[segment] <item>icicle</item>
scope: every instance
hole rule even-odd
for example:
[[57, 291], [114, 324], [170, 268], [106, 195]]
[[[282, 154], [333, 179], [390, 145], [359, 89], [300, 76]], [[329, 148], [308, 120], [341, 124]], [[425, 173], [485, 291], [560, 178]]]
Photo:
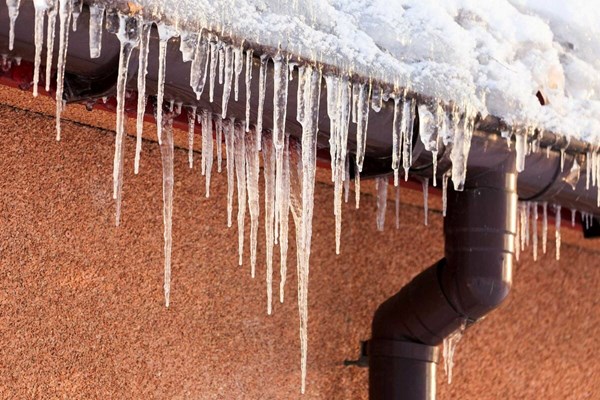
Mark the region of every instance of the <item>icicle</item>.
[[223, 131], [223, 119], [218, 116], [217, 114], [212, 117], [215, 118], [216, 141], [217, 151], [217, 172], [221, 174], [222, 168], [222, 145], [223, 137], [222, 139]]
[[443, 344], [444, 367], [448, 380], [448, 384], [452, 384], [452, 377], [454, 362], [454, 358], [457, 344], [463, 336], [466, 328], [466, 322], [463, 322], [459, 328], [444, 339]]
[[[338, 149], [339, 133], [338, 125], [339, 121], [339, 114], [341, 110], [339, 84], [339, 79], [337, 76], [328, 74], [325, 77], [327, 92], [327, 99], [326, 103], [327, 111], [330, 122], [330, 135], [329, 142], [331, 165], [331, 176], [332, 182], [335, 182], [336, 172], [336, 168], [335, 167]], [[297, 111], [297, 120], [302, 121], [303, 116], [301, 115], [302, 109], [301, 105], [302, 101], [301, 95], [302, 91], [301, 85], [305, 84], [302, 74], [303, 74], [303, 69], [299, 69], [298, 78]]]
[[105, 6], [103, 4], [95, 3], [89, 5], [90, 18], [89, 21], [89, 36], [90, 58], [98, 58], [101, 54], [102, 42], [103, 22], [105, 10]]
[[139, 42], [139, 36], [138, 23], [137, 19], [123, 15], [119, 15], [111, 14], [110, 19], [111, 27], [117, 31], [108, 30], [115, 33], [120, 43], [120, 48], [119, 65], [117, 79], [117, 96], [115, 150], [113, 169], [113, 197], [116, 201], [116, 225], [118, 226], [120, 222], [120, 214], [122, 194], [123, 164], [123, 152], [125, 128], [125, 99], [129, 60], [133, 49], [137, 47]]
[[571, 226], [574, 227], [575, 227], [576, 215], [577, 210], [573, 208], [572, 210], [571, 208]]
[[559, 205], [555, 205], [555, 232], [556, 254], [556, 260], [560, 260], [561, 235], [560, 231], [561, 225], [561, 206]]
[[50, 89], [51, 74], [52, 68], [52, 62], [54, 45], [55, 37], [55, 27], [58, 10], [57, 7], [57, 0], [47, 0], [48, 7], [47, 14], [47, 24], [46, 47], [46, 64], [45, 89], [48, 93]]
[[[360, 83], [354, 83], [352, 84], [351, 103], [351, 111], [352, 123], [357, 124], [357, 116], [358, 110], [357, 112], [358, 95], [359, 87]], [[368, 108], [368, 103], [367, 106]]]
[[588, 151], [586, 154], [586, 190], [589, 190], [590, 185], [591, 165], [591, 152]]
[[44, 17], [49, 4], [44, 0], [34, 0], [35, 12], [34, 35], [35, 50], [34, 63], [33, 90], [33, 96], [37, 98], [38, 92], [39, 77], [44, 34], [43, 30], [44, 24]]
[[520, 239], [521, 234], [520, 223], [520, 208], [517, 208], [516, 223], [516, 234], [514, 239], [515, 255], [516, 261], [519, 261], [520, 257], [520, 252], [521, 248]]
[[369, 111], [369, 101], [371, 86], [370, 84], [359, 84], [357, 103], [357, 150], [356, 154], [358, 171], [362, 172], [366, 148], [367, 135]]
[[[301, 360], [301, 373], [302, 377], [301, 392], [305, 393], [306, 380], [308, 312], [308, 286], [312, 231], [312, 222], [314, 207], [314, 194], [316, 163], [316, 156], [321, 80], [321, 71], [309, 65], [304, 67], [303, 77], [306, 83], [302, 85], [302, 113], [304, 117], [301, 122], [302, 128], [302, 196], [301, 239], [302, 253], [299, 274], [299, 293], [298, 297], [300, 314]], [[275, 93], [281, 92], [281, 85], [287, 86], [288, 79], [286, 79], [287, 61], [275, 60]], [[285, 101], [276, 101], [276, 110], [278, 103], [285, 108]], [[283, 82], [278, 83], [281, 73], [283, 69]], [[277, 191], [281, 190], [283, 185], [279, 186], [276, 181]], [[280, 123], [275, 117], [275, 127]], [[278, 62], [280, 65], [279, 72], [277, 66]], [[282, 205], [277, 199], [278, 206]]]
[[568, 173], [563, 179], [564, 182], [570, 185], [573, 190], [575, 190], [580, 178], [581, 173], [581, 169], [579, 163], [578, 164], [576, 157], [573, 161], [573, 162], [572, 166]]
[[393, 142], [392, 151], [392, 168], [394, 175], [394, 186], [398, 187], [399, 181], [399, 171], [401, 155], [401, 146], [403, 139], [402, 132], [402, 100], [398, 95], [394, 99], [394, 110], [392, 137]]
[[[256, 272], [256, 257], [259, 217], [259, 180], [260, 164], [256, 131], [251, 131], [246, 134], [244, 129], [241, 130], [245, 133], [245, 150], [246, 176], [247, 182], [246, 184], [248, 196], [248, 203], [251, 221], [250, 247], [251, 269], [251, 275], [254, 279]], [[271, 270], [271, 277], [267, 276], [268, 314], [271, 312], [272, 294], [272, 267]]]
[[400, 186], [396, 186], [395, 189], [395, 226], [397, 230], [400, 229]]
[[56, 101], [56, 140], [59, 141], [61, 137], [61, 133], [60, 118], [63, 107], [63, 103], [64, 77], [69, 35], [69, 29], [72, 13], [72, 4], [71, 0], [59, 0], [59, 20], [60, 24], [59, 43], [59, 51], [57, 61], [57, 78]]
[[561, 172], [565, 171], [564, 170], [565, 153], [565, 149], [563, 148], [561, 149], [560, 150], [560, 162]]
[[156, 113], [157, 129], [158, 142], [161, 143], [162, 139], [162, 110], [164, 98], [164, 88], [166, 71], [167, 51], [168, 40], [176, 35], [176, 31], [162, 22], [157, 25], [159, 36], [159, 60], [157, 88], [157, 109]]
[[244, 62], [243, 55], [243, 46], [233, 48], [234, 63], [233, 61], [234, 67], [235, 78], [234, 83], [234, 99], [237, 103], [239, 96], [239, 78], [241, 73], [243, 69]]
[[164, 264], [164, 285], [165, 305], [169, 308], [170, 299], [171, 263], [172, 241], [172, 225], [173, 203], [174, 173], [174, 155], [173, 132], [173, 121], [171, 116], [167, 115], [164, 121], [164, 131], [165, 135], [164, 139], [160, 145], [163, 175], [163, 213], [164, 235], [164, 251], [165, 255]]
[[227, 108], [229, 99], [231, 92], [232, 81], [234, 69], [234, 56], [233, 49], [231, 45], [226, 45], [224, 49], [224, 68], [220, 69], [224, 71], [224, 81], [222, 103], [222, 118], [226, 118], [227, 114]]
[[257, 132], [262, 133], [263, 127], [263, 119], [264, 105], [266, 90], [267, 65], [268, 61], [268, 57], [262, 54], [260, 58], [259, 77], [259, 95], [258, 102], [257, 121], [256, 128]]
[[543, 202], [542, 205], [543, 212], [542, 229], [542, 250], [544, 254], [546, 254], [547, 242], [548, 223], [547, 212], [547, 202]]
[[360, 204], [360, 173], [357, 171], [355, 171], [355, 178], [354, 182], [355, 194], [355, 208], [359, 210]]
[[538, 204], [533, 202], [532, 207], [532, 225], [533, 229], [532, 236], [533, 257], [534, 261], [537, 261], [538, 251], [538, 229], [537, 225], [538, 217]]
[[344, 203], [348, 203], [349, 199], [350, 183], [350, 157], [346, 156], [345, 159], [345, 168], [344, 189]]
[[376, 225], [378, 231], [384, 231], [385, 218], [386, 214], [387, 202], [388, 181], [387, 177], [377, 177], [376, 180], [377, 202], [377, 206]]
[[[246, 52], [245, 75], [246, 106], [245, 113], [245, 129], [247, 133], [250, 129], [250, 112], [251, 90], [252, 71], [253, 61], [252, 63], [253, 51], [249, 48]], [[257, 129], [259, 150], [263, 149], [262, 148], [262, 131], [263, 130], [259, 131]]]
[[288, 57], [278, 53], [273, 60], [274, 66], [273, 78], [274, 80], [273, 114], [273, 140], [275, 149], [276, 157], [275, 206], [276, 211], [275, 218], [275, 243], [277, 243], [278, 235], [280, 208], [280, 200], [283, 189], [283, 179], [282, 175], [283, 165], [283, 152], [285, 133], [286, 114], [287, 108], [288, 84], [287, 74], [288, 68]]
[[437, 105], [435, 112], [435, 116], [428, 108], [426, 105], [423, 104], [418, 106], [419, 118], [419, 130], [420, 138], [426, 151], [430, 151], [432, 153], [433, 167], [433, 186], [437, 185], [436, 175], [437, 171], [437, 158], [439, 138], [439, 132], [443, 119], [441, 118], [442, 114], [441, 106]]
[[452, 170], [451, 174], [455, 190], [462, 191], [464, 187], [464, 183], [466, 175], [467, 164], [471, 143], [471, 139], [473, 134], [475, 118], [475, 112], [468, 106], [463, 118], [464, 120], [461, 127], [460, 118], [457, 117], [452, 121], [455, 133], [453, 146], [451, 152], [450, 157], [452, 164]]
[[285, 142], [283, 168], [282, 174], [283, 182], [283, 191], [280, 199], [279, 220], [280, 227], [279, 234], [280, 260], [280, 302], [283, 303], [284, 299], [284, 293], [287, 271], [288, 234], [288, 229], [290, 202], [290, 142], [289, 135], [286, 135]]
[[405, 98], [402, 113], [401, 137], [403, 138], [402, 151], [402, 156], [403, 166], [405, 173], [405, 181], [408, 180], [408, 175], [410, 167], [412, 164], [412, 145], [413, 127], [415, 115], [415, 99], [407, 99], [403, 96]]
[[196, 48], [194, 52], [194, 57], [191, 64], [190, 73], [190, 85], [193, 91], [195, 92], [197, 100], [200, 100], [202, 94], [205, 86], [209, 57], [209, 44], [206, 36], [200, 33]]
[[83, 0], [72, 0], [73, 4], [72, 21], [72, 28], [73, 32], [77, 32], [77, 25], [78, 19], [82, 11], [83, 5]]
[[271, 315], [272, 279], [273, 272], [274, 224], [274, 218], [275, 210], [274, 206], [275, 194], [275, 154], [271, 138], [263, 135], [264, 142], [262, 146], [263, 150], [264, 182], [265, 188], [264, 192], [265, 200], [265, 228], [266, 250], [267, 303], [267, 313]]
[[238, 243], [239, 265], [242, 266], [244, 243], [244, 223], [246, 208], [246, 186], [245, 139], [245, 133], [243, 128], [235, 123], [234, 128], [235, 137], [234, 140], [234, 148], [235, 166], [237, 182], [238, 204], [238, 213], [237, 217], [238, 227]]
[[597, 166], [598, 162], [597, 163], [598, 157], [597, 158], [598, 154], [597, 152], [592, 152], [591, 161], [591, 185], [594, 186], [596, 185], [597, 170]]
[[146, 79], [148, 67], [148, 55], [151, 24], [146, 24], [140, 17], [138, 29], [140, 33], [139, 51], [138, 58], [137, 87], [138, 94], [137, 103], [136, 136], [136, 146], [134, 164], [134, 173], [138, 175], [141, 154], [143, 127], [146, 108]]
[[[210, 189], [211, 175], [213, 160], [213, 134], [212, 114], [205, 109], [202, 113], [202, 173], [205, 177], [205, 184], [206, 198], [210, 197]], [[237, 149], [237, 142], [236, 147]]]
[[220, 85], [223, 85], [224, 81], [225, 58], [225, 52], [224, 45], [221, 41], [218, 44], [218, 63], [219, 61], [218, 70], [218, 81]]
[[228, 120], [225, 120], [224, 128], [225, 142], [226, 148], [227, 170], [227, 226], [232, 227], [233, 198], [234, 186], [235, 160], [235, 154], [234, 119], [233, 117]]
[[196, 117], [196, 110], [197, 110], [195, 106], [191, 106], [188, 110], [187, 114], [188, 118], [188, 157], [189, 169], [193, 168], [193, 158], [194, 136]]
[[429, 178], [424, 178], [422, 182], [423, 192], [424, 212], [424, 225], [427, 226], [428, 224], [428, 196], [429, 182]]
[[380, 85], [375, 85], [372, 90], [371, 107], [375, 112], [379, 112], [381, 109], [383, 105], [382, 89]]
[[209, 89], [209, 101], [212, 103], [214, 99], [214, 89], [216, 76], [216, 72], [219, 54], [219, 52], [216, 41], [213, 39], [211, 39], [210, 44], [210, 66]]
[[12, 51], [14, 46], [15, 30], [15, 23], [19, 13], [20, 4], [20, 0], [5, 0], [8, 8], [9, 22], [9, 51]]
[[446, 217], [447, 211], [447, 197], [448, 183], [448, 179], [450, 176], [450, 171], [446, 171], [443, 175], [442, 180], [442, 211], [443, 217]]
[[195, 52], [198, 46], [199, 40], [199, 34], [195, 32], [182, 31], [180, 35], [180, 51], [182, 54], [182, 62], [189, 62], [194, 60], [195, 56]]
[[[328, 91], [327, 93], [328, 101], [327, 108], [331, 126], [330, 143], [332, 177], [334, 182], [334, 202], [336, 255], [340, 253], [341, 228], [342, 216], [342, 203], [343, 187], [346, 174], [345, 169], [347, 154], [347, 150], [348, 132], [351, 108], [351, 88], [350, 83], [346, 77], [342, 78], [338, 78], [331, 76], [327, 76], [326, 79]], [[304, 117], [302, 108], [303, 106], [302, 91], [307, 82], [304, 72], [304, 67], [300, 67], [298, 77], [299, 84], [298, 99], [298, 120], [301, 121]]]

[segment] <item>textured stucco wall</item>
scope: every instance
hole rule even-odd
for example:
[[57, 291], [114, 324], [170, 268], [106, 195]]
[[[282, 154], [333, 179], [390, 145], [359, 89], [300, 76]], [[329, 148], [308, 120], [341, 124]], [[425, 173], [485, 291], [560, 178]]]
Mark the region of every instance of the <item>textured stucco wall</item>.
[[[274, 315], [267, 317], [264, 274], [264, 229], [260, 228], [258, 277], [250, 279], [248, 257], [241, 269], [237, 265], [237, 229], [226, 229], [226, 175], [214, 173], [211, 198], [205, 200], [200, 169], [188, 170], [185, 150], [176, 151], [173, 269], [171, 309], [164, 309], [162, 289], [162, 208], [160, 155], [156, 143], [145, 141], [139, 176], [132, 173], [134, 140], [127, 138], [122, 227], [115, 228], [112, 195], [113, 132], [89, 125], [110, 128], [113, 116], [69, 107], [65, 118], [83, 123], [63, 122], [63, 141], [54, 141], [54, 121], [48, 99], [33, 101], [12, 89], [0, 89], [0, 253], [0, 398], [311, 399], [366, 399], [366, 370], [341, 366], [344, 359], [356, 357], [359, 340], [368, 338], [370, 318], [377, 305], [442, 255], [442, 218], [439, 212], [439, 198], [432, 198], [429, 228], [422, 225], [421, 193], [404, 191], [401, 231], [393, 229], [393, 201], [389, 202], [385, 233], [375, 231], [375, 201], [371, 182], [367, 183], [359, 211], [351, 204], [345, 206], [341, 257], [334, 254], [333, 194], [325, 171], [317, 185], [310, 290], [310, 332], [307, 394], [299, 396], [299, 346], [295, 286], [295, 261], [292, 243], [286, 303], [274, 305]], [[563, 230], [562, 261], [556, 262], [550, 253], [535, 264], [527, 253], [516, 267], [514, 289], [507, 303], [467, 333], [458, 347], [453, 385], [447, 386], [441, 365], [438, 369], [438, 399], [600, 399], [600, 363], [597, 352], [600, 329], [598, 242], [583, 242], [578, 231]]]

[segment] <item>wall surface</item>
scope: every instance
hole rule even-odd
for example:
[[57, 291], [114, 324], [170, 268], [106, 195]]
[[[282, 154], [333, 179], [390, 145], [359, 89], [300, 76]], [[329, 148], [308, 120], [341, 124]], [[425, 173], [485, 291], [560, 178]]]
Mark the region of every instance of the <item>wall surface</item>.
[[[264, 229], [261, 223], [257, 279], [250, 279], [248, 256], [241, 268], [237, 266], [237, 228], [226, 228], [226, 175], [214, 173], [211, 198], [204, 198], [204, 180], [198, 168], [188, 170], [186, 150], [176, 150], [173, 268], [171, 308], [164, 308], [162, 288], [163, 260], [161, 172], [160, 155], [156, 143], [145, 140], [140, 175], [133, 175], [134, 138], [127, 138], [122, 226], [115, 228], [112, 196], [113, 131], [113, 116], [82, 111], [83, 107], [69, 106], [63, 124], [63, 140], [55, 142], [51, 101], [44, 99], [32, 100], [14, 89], [0, 89], [0, 370], [0, 398], [145, 399], [367, 399], [367, 370], [343, 366], [343, 360], [357, 356], [359, 340], [368, 338], [370, 320], [376, 306], [443, 254], [442, 221], [438, 197], [432, 195], [429, 227], [424, 227], [421, 194], [403, 190], [400, 231], [393, 228], [393, 195], [389, 200], [385, 233], [376, 232], [373, 184], [366, 181], [360, 209], [355, 211], [353, 201], [345, 206], [341, 256], [334, 255], [333, 195], [326, 171], [321, 171], [317, 188], [310, 284], [308, 386], [306, 395], [299, 396], [299, 348], [294, 247], [292, 243], [285, 304], [275, 303], [273, 316], [267, 316], [264, 272]], [[549, 242], [549, 253], [534, 263], [528, 251], [516, 266], [514, 289], [507, 303], [469, 331], [458, 345], [453, 385], [447, 385], [442, 366], [438, 368], [438, 399], [600, 399], [600, 369], [597, 340], [600, 336], [599, 269], [600, 242], [583, 241], [579, 231], [563, 229], [562, 261], [554, 261], [554, 242]]]

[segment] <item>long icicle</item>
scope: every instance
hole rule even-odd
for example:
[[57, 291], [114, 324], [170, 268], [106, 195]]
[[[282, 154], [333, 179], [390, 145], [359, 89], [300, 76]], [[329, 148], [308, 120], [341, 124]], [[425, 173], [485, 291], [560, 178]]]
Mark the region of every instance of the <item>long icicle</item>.
[[272, 283], [273, 267], [274, 229], [274, 216], [275, 210], [274, 206], [275, 190], [275, 154], [271, 138], [270, 136], [263, 136], [264, 142], [262, 146], [264, 172], [264, 183], [265, 189], [264, 193], [265, 199], [265, 228], [266, 250], [266, 270], [267, 292], [267, 313], [271, 315], [271, 303]]
[[116, 225], [119, 226], [120, 222], [122, 191], [123, 169], [123, 156], [125, 121], [125, 101], [126, 87], [128, 75], [128, 66], [132, 51], [138, 46], [139, 40], [138, 22], [137, 19], [123, 15], [111, 17], [119, 19], [113, 23], [118, 23], [118, 29], [116, 33], [120, 43], [120, 51], [117, 84], [116, 134], [115, 139], [115, 151], [113, 167], [113, 197], [116, 201]]
[[276, 244], [278, 239], [279, 217], [281, 213], [280, 201], [283, 189], [283, 179], [282, 175], [283, 165], [283, 154], [285, 134], [288, 88], [288, 57], [278, 53], [273, 60], [274, 65], [273, 74], [274, 83], [273, 112], [273, 139], [276, 157], [275, 205], [276, 212], [275, 217], [275, 233], [274, 238]]
[[224, 129], [226, 150], [227, 172], [227, 226], [232, 227], [233, 200], [235, 173], [235, 146], [234, 125], [235, 121], [233, 117], [229, 119], [224, 120]]
[[176, 35], [175, 30], [164, 23], [158, 23], [159, 43], [159, 63], [157, 89], [157, 101], [156, 116], [157, 134], [159, 145], [162, 141], [162, 116], [163, 110], [162, 110], [164, 98], [164, 89], [166, 72], [167, 48], [169, 39]]
[[34, 64], [33, 87], [33, 96], [38, 97], [38, 89], [40, 69], [44, 35], [43, 29], [44, 25], [44, 19], [48, 5], [47, 1], [34, 1], [35, 11], [34, 37], [35, 49]]
[[283, 168], [282, 174], [283, 180], [283, 193], [281, 199], [279, 220], [280, 228], [279, 232], [280, 262], [280, 302], [283, 303], [284, 299], [284, 291], [287, 275], [287, 263], [288, 241], [288, 230], [290, 201], [290, 140], [289, 135], [286, 135], [285, 142]]
[[172, 242], [172, 226], [173, 204], [174, 172], [173, 120], [171, 114], [165, 115], [163, 126], [165, 135], [163, 140], [160, 145], [163, 175], [163, 213], [164, 235], [164, 286], [165, 306], [169, 308], [170, 302], [171, 264]]
[[357, 116], [356, 120], [357, 126], [357, 155], [356, 153], [357, 161], [358, 171], [362, 172], [366, 148], [368, 121], [370, 106], [370, 100], [369, 100], [371, 89], [371, 84], [359, 83], [358, 94], [356, 106]]
[[306, 372], [308, 344], [308, 288], [312, 230], [312, 223], [314, 204], [314, 193], [316, 162], [316, 155], [319, 109], [319, 104], [321, 84], [321, 71], [310, 66], [305, 66], [304, 75], [307, 81], [302, 94], [303, 101], [302, 142], [302, 203], [301, 242], [303, 249], [299, 274], [299, 292], [298, 296], [300, 319], [301, 356], [301, 392], [305, 393], [306, 383]]
[[403, 166], [405, 173], [405, 181], [408, 180], [408, 175], [410, 167], [412, 164], [412, 145], [413, 127], [415, 115], [415, 107], [416, 101], [413, 99], [407, 99], [405, 95], [403, 95], [404, 101], [402, 113], [402, 130], [401, 134], [402, 140], [402, 156]]
[[225, 45], [223, 50], [224, 52], [224, 68], [222, 68], [224, 71], [224, 79], [222, 99], [222, 117], [226, 119], [227, 113], [227, 109], [232, 87], [232, 82], [234, 70], [234, 56], [233, 49], [232, 45]]
[[150, 36], [151, 24], [146, 24], [141, 17], [140, 19], [138, 28], [140, 35], [137, 81], [137, 89], [138, 93], [137, 104], [136, 133], [136, 144], [134, 164], [134, 173], [138, 175], [141, 154], [144, 117], [146, 109], [146, 76], [147, 76], [149, 41]]
[[219, 51], [218, 50], [217, 43], [213, 37], [209, 42], [210, 50], [210, 62], [209, 93], [209, 101], [212, 103], [214, 99], [214, 89], [215, 83], [218, 58]]
[[244, 224], [246, 208], [246, 180], [245, 145], [245, 133], [243, 128], [239, 124], [235, 124], [234, 133], [234, 148], [235, 166], [237, 182], [238, 206], [238, 213], [237, 217], [238, 227], [238, 243], [239, 265], [241, 266], [243, 262], [244, 240]]
[[54, 49], [55, 35], [55, 29], [56, 21], [58, 13], [58, 9], [57, 4], [58, 0], [48, 0], [47, 21], [46, 48], [46, 60], [45, 83], [45, 89], [48, 93], [50, 91], [50, 87], [52, 66], [52, 62]]
[[61, 136], [61, 113], [63, 109], [63, 100], [64, 80], [66, 59], [68, 47], [68, 43], [71, 19], [72, 15], [72, 4], [71, 0], [59, 0], [59, 51], [57, 61], [56, 99], [56, 140], [60, 142]]
[[220, 173], [222, 172], [222, 158], [223, 126], [223, 120], [219, 115], [214, 115], [215, 121], [216, 139], [215, 143], [217, 147], [217, 172]]
[[[251, 221], [250, 244], [251, 274], [253, 279], [256, 274], [257, 242], [258, 238], [259, 216], [260, 209], [259, 204], [259, 182], [260, 164], [256, 130], [252, 130], [246, 134], [244, 128], [245, 137], [246, 177], [247, 181], [246, 183], [248, 198], [248, 204]], [[267, 288], [269, 308], [269, 314], [272, 296], [272, 288], [269, 284]], [[271, 281], [272, 279], [272, 270], [271, 272]]]
[[259, 134], [262, 134], [263, 128], [263, 122], [264, 104], [266, 92], [266, 80], [267, 76], [266, 71], [267, 69], [268, 57], [264, 55], [260, 56], [259, 79], [259, 86], [258, 103], [257, 118], [256, 129]]
[[[252, 59], [253, 55], [253, 51], [251, 49], [247, 49], [245, 55], [246, 55], [245, 70], [245, 93], [246, 97], [245, 110], [245, 129], [247, 133], [250, 129], [250, 110], [251, 92], [252, 70], [253, 63]], [[262, 130], [260, 131], [257, 130], [258, 138], [259, 150], [263, 149], [262, 148]]]
[[392, 168], [394, 175], [394, 186], [398, 187], [399, 181], [399, 175], [400, 161], [402, 156], [401, 145], [403, 141], [403, 135], [404, 131], [402, 128], [402, 110], [403, 106], [402, 99], [399, 95], [394, 98], [394, 113], [392, 129]]

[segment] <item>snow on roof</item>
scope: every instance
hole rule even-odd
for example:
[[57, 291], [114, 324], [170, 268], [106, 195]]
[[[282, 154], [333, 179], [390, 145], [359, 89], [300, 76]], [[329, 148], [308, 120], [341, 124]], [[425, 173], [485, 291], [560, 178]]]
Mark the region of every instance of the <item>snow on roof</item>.
[[[490, 114], [500, 118], [510, 125], [524, 125], [536, 127], [596, 144], [600, 142], [600, 28], [600, 0], [498, 0], [490, 1], [468, 0], [338, 0], [322, 1], [314, 0], [282, 2], [278, 0], [236, 0], [215, 2], [208, 0], [185, 0], [174, 2], [148, 0], [140, 2], [147, 8], [164, 17], [173, 16], [183, 26], [207, 27], [235, 38], [264, 46], [283, 49], [301, 58], [326, 63], [346, 71], [401, 87], [407, 87], [421, 94], [463, 106], [469, 104], [484, 116]], [[535, 95], [539, 90], [550, 103], [542, 107]]]

